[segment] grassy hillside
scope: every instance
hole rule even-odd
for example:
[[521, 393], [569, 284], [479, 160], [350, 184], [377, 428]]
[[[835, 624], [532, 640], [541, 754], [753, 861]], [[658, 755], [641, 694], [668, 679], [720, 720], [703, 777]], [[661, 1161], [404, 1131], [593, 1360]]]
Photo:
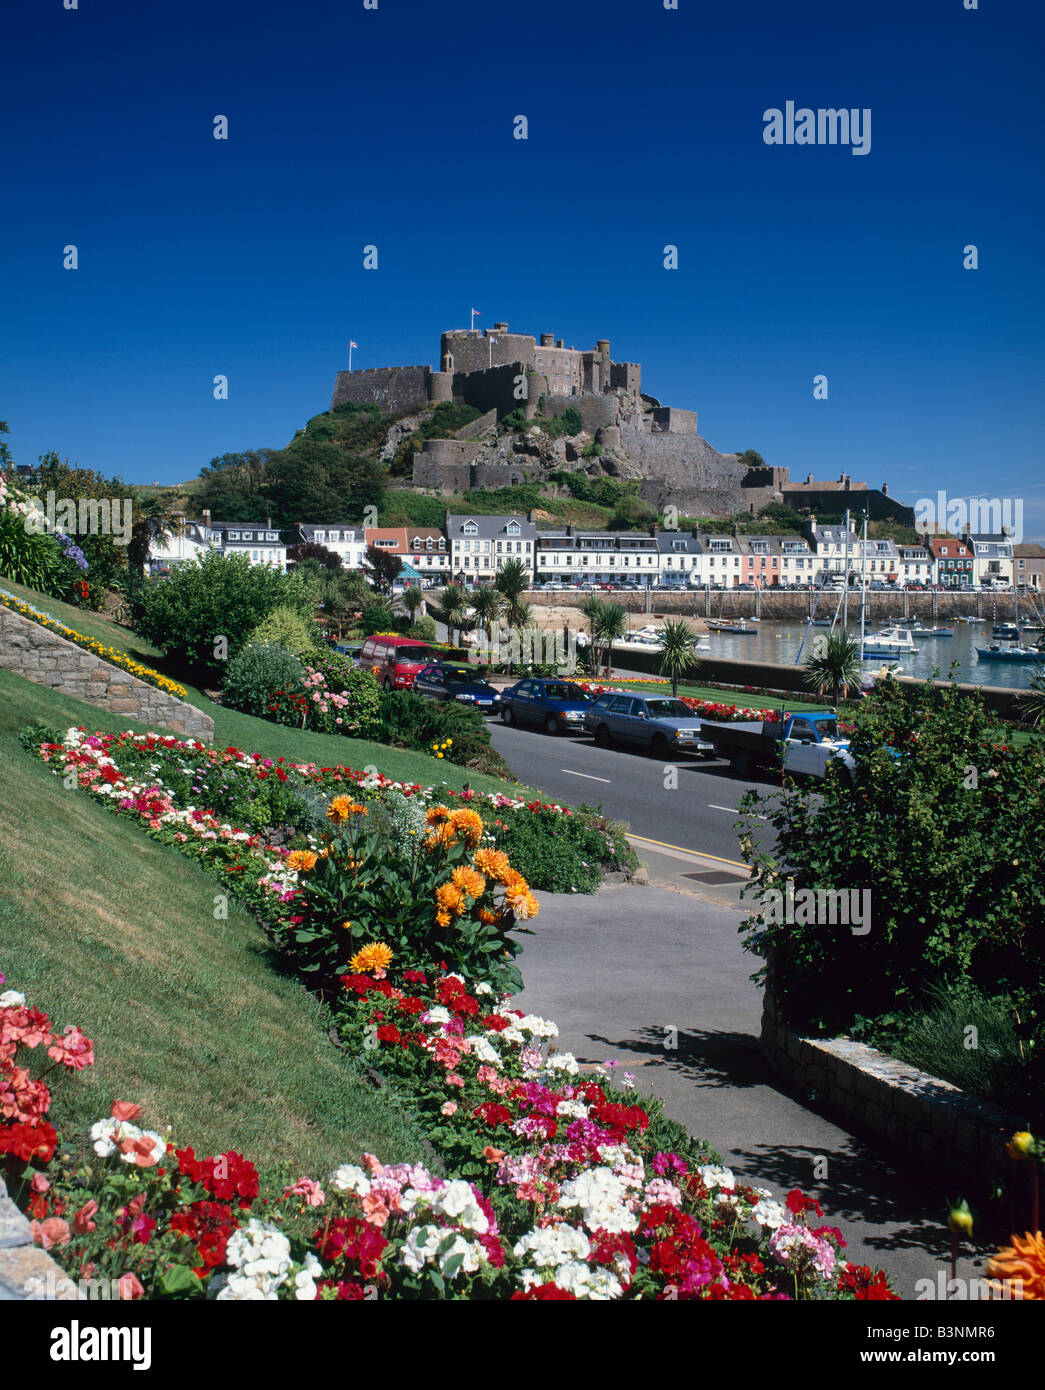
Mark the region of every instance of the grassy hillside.
[[[214, 742], [218, 747], [235, 746], [242, 750], [326, 766], [342, 764], [356, 768], [371, 766], [390, 778], [428, 785], [442, 783], [459, 790], [467, 783], [476, 790], [507, 791], [512, 784], [422, 754], [374, 742], [287, 728], [222, 707], [193, 685], [154, 648], [130, 630], [98, 614], [87, 612], [4, 579], [1, 586], [77, 631], [114, 648], [186, 685], [188, 702], [208, 713], [215, 722]], [[74, 702], [79, 712], [71, 722], [100, 729], [134, 727], [127, 719], [106, 723], [102, 711]]]
[[173, 1126], [177, 1137], [208, 1153], [234, 1146], [267, 1167], [286, 1160], [316, 1175], [366, 1149], [392, 1160], [421, 1156], [421, 1142], [402, 1114], [331, 1045], [322, 1013], [299, 984], [282, 973], [257, 922], [231, 903], [226, 921], [213, 918], [217, 882], [173, 849], [157, 844], [80, 792], [70, 791], [17, 743], [18, 729], [32, 722], [123, 728], [127, 723], [0, 671], [0, 779], [7, 792], [0, 802], [0, 970], [61, 1028], [74, 1022], [96, 1041], [96, 1065], [77, 1075], [62, 1074], [57, 1112], [69, 1134], [106, 1115], [114, 1098], [140, 1102], [150, 1127]]

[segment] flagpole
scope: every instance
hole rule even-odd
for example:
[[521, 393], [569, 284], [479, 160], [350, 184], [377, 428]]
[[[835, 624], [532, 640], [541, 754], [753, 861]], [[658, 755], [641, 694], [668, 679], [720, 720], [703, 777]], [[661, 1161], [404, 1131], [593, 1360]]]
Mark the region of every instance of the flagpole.
[[350, 340], [349, 352], [348, 365], [348, 369], [350, 373], [352, 369], [352, 344]]

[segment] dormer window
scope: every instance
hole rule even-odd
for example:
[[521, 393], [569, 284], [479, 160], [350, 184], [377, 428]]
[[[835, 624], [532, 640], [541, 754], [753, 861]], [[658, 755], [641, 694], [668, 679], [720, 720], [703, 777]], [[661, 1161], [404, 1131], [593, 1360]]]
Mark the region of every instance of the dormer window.
[[473, 521], [468, 521], [462, 525], [462, 534], [472, 536], [477, 535], [478, 531], [477, 524]]
[[505, 529], [507, 536], [519, 536], [521, 533], [521, 529], [518, 523], [514, 522], [510, 522]]

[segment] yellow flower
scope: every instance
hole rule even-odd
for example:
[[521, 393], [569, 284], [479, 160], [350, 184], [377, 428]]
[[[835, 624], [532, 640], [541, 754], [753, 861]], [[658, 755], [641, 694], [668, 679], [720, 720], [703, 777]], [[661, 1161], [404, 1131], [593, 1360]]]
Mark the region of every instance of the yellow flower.
[[988, 1263], [987, 1273], [1001, 1283], [991, 1287], [998, 1295], [1028, 1301], [1045, 1301], [1045, 1239], [1040, 1231], [1035, 1233], [1026, 1232], [1022, 1238], [1011, 1235], [1012, 1246], [1002, 1248]]
[[425, 815], [425, 823], [432, 826], [449, 819], [450, 813], [449, 808], [444, 805], [441, 805], [430, 808]]
[[286, 867], [291, 870], [299, 872], [307, 872], [314, 868], [317, 862], [317, 854], [308, 850], [296, 850], [289, 854], [286, 861]]
[[476, 811], [466, 808], [461, 808], [451, 812], [449, 820], [454, 829], [473, 847], [480, 843], [483, 832], [483, 821]]
[[385, 943], [368, 943], [357, 952], [349, 961], [350, 968], [355, 972], [361, 973], [379, 969], [384, 970], [390, 964], [394, 957], [392, 950]]
[[452, 883], [439, 885], [435, 892], [436, 901], [439, 910], [451, 913], [455, 917], [463, 915], [464, 909], [464, 896], [460, 888]]
[[451, 879], [452, 883], [473, 899], [481, 897], [486, 888], [486, 881], [480, 873], [473, 868], [466, 866], [459, 866], [452, 871]]
[[1028, 1131], [1021, 1131], [1013, 1134], [1006, 1146], [1007, 1151], [1012, 1158], [1020, 1160], [1027, 1158], [1034, 1148], [1034, 1136]]
[[451, 917], [448, 911], [440, 910], [436, 914], [436, 923], [438, 927], [445, 928], [451, 924]]
[[966, 1200], [962, 1200], [950, 1209], [948, 1224], [953, 1234], [958, 1235], [964, 1234], [971, 1235], [973, 1228], [973, 1217]]
[[482, 848], [477, 850], [474, 856], [474, 861], [477, 868], [485, 874], [499, 881], [503, 881], [503, 875], [511, 871], [508, 856], [502, 851], [490, 848]]
[[355, 814], [367, 814], [366, 808], [346, 795], [339, 795], [331, 800], [327, 808], [326, 815], [328, 820], [335, 824], [342, 825], [348, 821], [349, 817]]

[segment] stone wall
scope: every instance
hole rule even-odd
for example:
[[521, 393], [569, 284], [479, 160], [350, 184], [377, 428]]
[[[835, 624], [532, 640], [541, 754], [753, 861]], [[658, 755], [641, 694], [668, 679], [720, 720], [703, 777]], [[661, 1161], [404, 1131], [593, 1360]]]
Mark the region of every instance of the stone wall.
[[571, 407], [579, 412], [585, 431], [594, 435], [599, 429], [616, 426], [618, 415], [618, 400], [613, 394], [604, 395], [587, 394], [574, 397], [544, 397], [542, 412], [548, 418], [559, 417]]
[[150, 685], [6, 607], [0, 605], [0, 669], [10, 670], [30, 681], [156, 729], [166, 729], [207, 742], [213, 740], [213, 720], [199, 709]]
[[31, 1228], [28, 1221], [8, 1195], [4, 1180], [0, 1176], [0, 1301], [23, 1301], [41, 1299], [75, 1300], [82, 1297], [75, 1285], [49, 1255], [33, 1242]]
[[386, 415], [422, 408], [429, 403], [431, 370], [426, 365], [366, 369], [352, 372], [342, 371], [337, 373], [331, 404], [331, 410], [343, 403], [378, 404]]
[[845, 1038], [813, 1039], [798, 1036], [782, 1022], [769, 990], [764, 995], [761, 1044], [770, 1066], [790, 1089], [821, 1107], [847, 1127], [867, 1135], [890, 1153], [905, 1156], [956, 1185], [954, 1191], [987, 1198], [997, 1183], [1012, 1175], [1012, 1164], [1005, 1152], [1006, 1141], [1023, 1123], [989, 1103], [972, 1097], [946, 1081], [922, 1072], [875, 1049]]
[[[453, 396], [455, 402], [470, 405], [484, 412], [495, 410], [500, 418], [518, 408], [523, 408], [528, 417], [535, 413], [539, 397], [548, 391], [547, 379], [518, 360], [489, 369], [454, 373]], [[526, 375], [527, 397], [523, 401], [515, 397], [516, 380], [519, 375]]]
[[621, 426], [621, 450], [639, 467], [642, 478], [641, 494], [658, 507], [673, 504], [692, 514], [728, 515], [744, 508], [748, 503], [741, 486], [744, 470], [734, 455], [722, 455], [697, 433], [649, 432], [626, 420]]

